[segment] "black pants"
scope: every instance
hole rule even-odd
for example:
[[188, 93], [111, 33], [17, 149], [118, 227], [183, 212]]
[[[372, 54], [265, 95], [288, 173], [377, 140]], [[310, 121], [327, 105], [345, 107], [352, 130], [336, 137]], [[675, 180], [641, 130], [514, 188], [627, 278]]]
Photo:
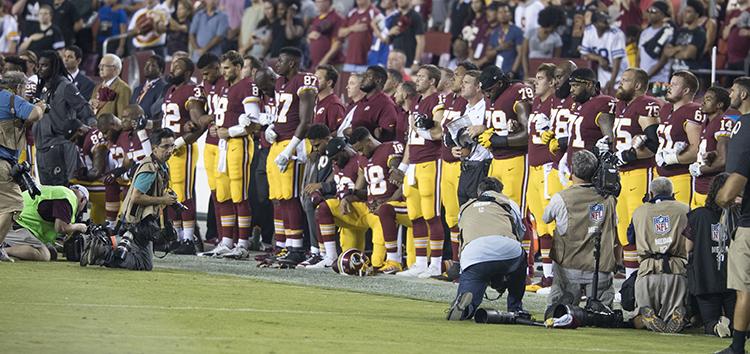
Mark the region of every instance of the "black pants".
[[250, 203], [253, 214], [253, 226], [257, 225], [262, 229], [262, 241], [268, 244], [272, 243], [274, 231], [273, 216], [273, 205], [269, 199], [269, 188], [266, 169], [266, 163], [270, 149], [260, 147], [262, 146], [257, 142], [251, 163], [251, 171], [252, 175], [250, 183]]
[[136, 242], [132, 242], [129, 246], [129, 250], [126, 252], [119, 252], [119, 250], [114, 250], [109, 262], [105, 265], [108, 267], [142, 271], [151, 271], [153, 267], [153, 246], [152, 242], [148, 242], [147, 244], [142, 246], [137, 244]]
[[462, 317], [465, 319], [471, 318], [481, 303], [488, 285], [500, 292], [507, 289], [507, 311], [514, 312], [523, 310], [522, 305], [522, 301], [525, 290], [526, 269], [525, 265], [526, 253], [522, 252], [521, 256], [507, 260], [483, 262], [471, 265], [462, 272], [460, 277], [457, 296], [470, 291], [473, 295], [471, 304], [465, 311]]
[[78, 168], [79, 155], [76, 146], [71, 142], [67, 142], [60, 144], [56, 144], [44, 149], [37, 149], [36, 159], [41, 185], [54, 185], [67, 186], [70, 179], [74, 177]]
[[480, 181], [487, 176], [490, 166], [491, 160], [487, 160], [483, 161], [461, 161], [461, 173], [458, 186], [458, 195], [459, 205], [462, 205], [470, 199], [477, 197], [477, 188]]
[[703, 321], [704, 329], [704, 333], [709, 334], [714, 334], [713, 329], [718, 321], [720, 316], [724, 316], [728, 318], [732, 321], [736, 298], [736, 292], [732, 290], [721, 293], [717, 293], [698, 295], [695, 296]]

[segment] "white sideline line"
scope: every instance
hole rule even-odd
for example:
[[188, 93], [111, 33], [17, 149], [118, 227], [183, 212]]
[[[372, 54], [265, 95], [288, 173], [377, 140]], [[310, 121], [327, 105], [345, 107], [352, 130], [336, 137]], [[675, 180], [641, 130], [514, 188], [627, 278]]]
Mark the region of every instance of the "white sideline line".
[[2, 301], [0, 304], [30, 306], [80, 307], [101, 308], [143, 309], [160, 310], [183, 311], [214, 311], [237, 312], [277, 313], [294, 314], [339, 315], [351, 315], [351, 313], [347, 313], [324, 311], [294, 310], [290, 310], [278, 309], [280, 310], [234, 307], [230, 308], [222, 307], [181, 306], [140, 305], [116, 304], [101, 304], [79, 303], [63, 303], [41, 302], [22, 302]]

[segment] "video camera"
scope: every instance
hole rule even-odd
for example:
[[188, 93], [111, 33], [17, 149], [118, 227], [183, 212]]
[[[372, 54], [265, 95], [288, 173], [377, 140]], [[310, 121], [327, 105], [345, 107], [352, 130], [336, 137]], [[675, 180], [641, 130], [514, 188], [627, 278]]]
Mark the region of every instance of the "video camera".
[[33, 200], [36, 196], [42, 195], [40, 189], [30, 174], [31, 168], [30, 164], [26, 161], [19, 163], [12, 166], [10, 173], [15, 183], [19, 185], [22, 191], [27, 191]]
[[603, 196], [619, 196], [621, 189], [620, 176], [617, 168], [619, 159], [612, 151], [594, 151], [599, 160], [599, 164], [592, 180], [593, 185], [599, 194]]

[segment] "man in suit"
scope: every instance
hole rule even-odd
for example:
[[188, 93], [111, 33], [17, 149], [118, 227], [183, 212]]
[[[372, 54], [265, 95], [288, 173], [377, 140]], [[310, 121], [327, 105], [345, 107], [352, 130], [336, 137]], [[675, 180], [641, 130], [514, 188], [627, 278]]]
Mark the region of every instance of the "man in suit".
[[66, 69], [70, 74], [81, 95], [87, 100], [91, 100], [92, 93], [95, 86], [94, 82], [78, 69], [82, 60], [82, 51], [77, 45], [70, 45], [63, 50], [62, 57], [63, 62]]
[[149, 120], [156, 119], [161, 108], [161, 99], [167, 86], [166, 82], [161, 76], [165, 68], [165, 61], [160, 55], [154, 55], [147, 59], [144, 68], [144, 74], [145, 80], [143, 84], [135, 88], [131, 97], [130, 102], [140, 105]]
[[126, 82], [119, 78], [122, 68], [122, 63], [120, 58], [113, 54], [105, 54], [101, 60], [99, 67], [99, 73], [102, 80], [95, 88], [90, 101], [97, 117], [105, 113], [111, 113], [117, 116], [121, 116], [124, 110], [130, 101], [132, 91]]

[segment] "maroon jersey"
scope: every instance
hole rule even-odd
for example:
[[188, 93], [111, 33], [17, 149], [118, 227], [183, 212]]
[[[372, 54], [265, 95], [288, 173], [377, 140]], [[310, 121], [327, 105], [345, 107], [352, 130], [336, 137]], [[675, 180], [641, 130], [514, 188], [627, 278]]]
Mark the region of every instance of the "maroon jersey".
[[101, 145], [107, 145], [108, 147], [108, 142], [105, 136], [97, 129], [91, 129], [84, 138], [82, 146], [79, 149], [79, 154], [81, 159], [84, 163], [88, 169], [93, 169], [93, 151], [96, 146]]
[[567, 160], [568, 166], [572, 166], [572, 157], [577, 151], [584, 150], [590, 150], [595, 146], [597, 141], [603, 137], [598, 121], [601, 114], [614, 114], [615, 110], [615, 102], [613, 97], [604, 95], [600, 95], [590, 99], [582, 104], [574, 103], [572, 111], [575, 116], [569, 126], [568, 152]]
[[185, 124], [191, 121], [188, 107], [191, 101], [195, 101], [204, 102], [203, 93], [199, 87], [191, 83], [176, 86], [172, 85], [167, 89], [162, 106], [163, 115], [162, 124], [162, 128], [168, 128], [172, 130], [177, 138], [188, 132], [185, 128]]
[[347, 16], [344, 26], [349, 27], [358, 23], [366, 24], [366, 30], [357, 32], [350, 32], [346, 38], [346, 47], [344, 64], [363, 65], [367, 65], [367, 56], [373, 40], [373, 32], [370, 26], [373, 19], [380, 14], [379, 10], [374, 6], [370, 6], [367, 10], [361, 11], [357, 8], [352, 9]]
[[[333, 8], [329, 13], [320, 15], [314, 18], [311, 22], [309, 32], [319, 32], [318, 38], [309, 42], [310, 50], [311, 68], [317, 67], [320, 62], [327, 53], [330, 48], [333, 41], [337, 40], [339, 30], [345, 21]], [[342, 62], [341, 54], [340, 52], [333, 55], [330, 59], [328, 64], [336, 65]]]
[[[616, 106], [616, 116], [613, 130], [615, 135], [615, 150], [629, 149], [632, 145], [632, 138], [638, 135], [644, 135], [643, 130], [639, 123], [640, 117], [659, 117], [659, 113], [661, 104], [658, 100], [649, 96], [643, 95], [636, 98], [630, 103], [618, 100]], [[621, 167], [620, 171], [628, 171], [638, 169], [647, 168], [655, 166], [655, 162], [653, 158], [645, 158], [632, 161]]]
[[[571, 122], [575, 120], [576, 115], [573, 111], [575, 104], [575, 100], [570, 96], [562, 100], [561, 98], [555, 97], [551, 111], [552, 124], [552, 128], [554, 131], [557, 138], [569, 137], [570, 135], [569, 129]], [[557, 169], [560, 161], [566, 152], [566, 150], [558, 149], [557, 153], [554, 154], [553, 159], [553, 167]]]
[[221, 94], [221, 100], [227, 102], [226, 106], [227, 108], [224, 114], [218, 114], [215, 118], [216, 127], [230, 128], [239, 124], [239, 117], [245, 113], [245, 105], [254, 103], [260, 105], [260, 93], [259, 89], [254, 83], [251, 77], [247, 77], [229, 87], [225, 87]]
[[404, 148], [402, 144], [398, 142], [387, 142], [381, 144], [373, 151], [372, 155], [368, 161], [364, 161], [365, 164], [362, 168], [368, 185], [367, 189], [368, 193], [368, 203], [389, 199], [399, 187], [393, 184], [389, 180], [390, 171], [389, 162], [394, 158], [400, 158], [403, 156]]
[[[493, 102], [487, 101], [485, 117], [485, 125], [489, 128], [493, 128], [496, 133], [504, 134], [508, 134], [508, 125], [510, 120], [517, 120], [516, 107], [518, 103], [525, 102], [530, 103], [533, 99], [533, 89], [524, 83], [514, 83], [509, 87]], [[527, 146], [521, 147], [509, 147], [492, 149], [493, 159], [507, 159], [524, 155], [527, 150]]]
[[122, 131], [119, 135], [114, 144], [110, 146], [110, 152], [112, 159], [118, 167], [124, 164], [126, 156], [135, 163], [138, 163], [146, 157], [146, 151], [144, 150], [140, 139], [135, 131]]
[[541, 97], [535, 97], [532, 103], [528, 124], [528, 162], [530, 166], [540, 166], [553, 161], [553, 156], [546, 144], [542, 143], [541, 133], [536, 131], [536, 121], [539, 119], [551, 120], [552, 112], [552, 108], [556, 102], [552, 95], [542, 102]]
[[[212, 115], [216, 120], [216, 115], [223, 114], [227, 108], [227, 102], [221, 100], [221, 94], [226, 86], [226, 82], [221, 76], [212, 84], [208, 82], [203, 82], [203, 90], [206, 101], [206, 105], [205, 105], [207, 114]], [[211, 135], [207, 133], [206, 140], [206, 144], [214, 145], [218, 145], [219, 138]]]
[[282, 76], [278, 78], [275, 85], [276, 118], [274, 130], [278, 134], [277, 141], [282, 141], [291, 139], [294, 135], [296, 129], [300, 122], [300, 95], [307, 91], [311, 91], [313, 95], [317, 95], [318, 86], [316, 77], [311, 73], [300, 72], [290, 79]]
[[[703, 123], [705, 117], [700, 109], [700, 105], [696, 103], [689, 103], [674, 111], [672, 103], [667, 103], [660, 109], [660, 123], [657, 132], [659, 139], [659, 149], [673, 149], [676, 142], [689, 142], [685, 128], [686, 124], [696, 124], [700, 127]], [[659, 176], [670, 177], [689, 173], [689, 164], [676, 164], [665, 166], [657, 166], [657, 172]]]
[[376, 128], [380, 128], [384, 131], [394, 132], [396, 125], [396, 113], [395, 104], [388, 95], [381, 91], [370, 97], [365, 96], [362, 100], [358, 102], [358, 108], [354, 111], [351, 124], [352, 129], [362, 126], [366, 127], [373, 135]]
[[359, 166], [364, 163], [358, 159], [363, 158], [360, 154], [356, 154], [351, 156], [346, 164], [343, 168], [339, 167], [335, 161], [333, 164], [333, 168], [334, 182], [336, 183], [337, 195], [340, 200], [351, 193], [355, 188], [355, 184], [358, 177]]
[[[706, 153], [716, 151], [718, 147], [718, 139], [728, 139], [730, 136], [733, 128], [734, 122], [730, 117], [722, 116], [707, 122], [702, 132], [701, 142], [699, 146], [698, 159], [701, 160]], [[713, 177], [719, 173], [712, 173], [708, 174], [703, 174], [695, 179], [695, 191], [702, 194], [708, 194], [709, 188], [713, 178]]]
[[[468, 101], [456, 93], [452, 93], [445, 97], [445, 108], [442, 122], [442, 126], [444, 134], [450, 134], [445, 126], [452, 121], [461, 117], [464, 114]], [[456, 162], [460, 160], [451, 154], [451, 148], [444, 144], [443, 143], [441, 150], [441, 159], [446, 162]]]
[[315, 115], [313, 121], [316, 124], [323, 124], [327, 126], [331, 132], [337, 131], [346, 114], [345, 108], [339, 97], [335, 94], [331, 94], [318, 101], [316, 105]]
[[426, 97], [422, 97], [410, 114], [409, 122], [410, 130], [408, 138], [409, 163], [420, 163], [432, 161], [436, 161], [440, 155], [440, 148], [443, 143], [439, 140], [427, 140], [417, 134], [416, 130], [412, 127], [413, 123], [417, 116], [424, 115], [433, 120], [434, 114], [444, 109], [443, 103], [438, 92]]

